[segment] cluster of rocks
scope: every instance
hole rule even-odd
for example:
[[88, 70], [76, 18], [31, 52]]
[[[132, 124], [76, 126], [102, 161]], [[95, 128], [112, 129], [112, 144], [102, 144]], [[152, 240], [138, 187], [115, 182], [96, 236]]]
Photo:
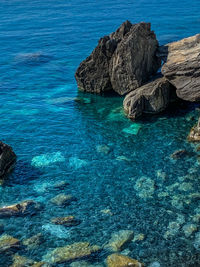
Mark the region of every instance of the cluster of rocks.
[[[123, 104], [128, 117], [135, 119], [139, 117], [144, 113], [157, 113], [162, 111], [167, 107], [169, 103], [178, 99], [194, 102], [200, 100], [200, 72], [199, 68], [200, 60], [200, 34], [175, 42], [163, 46], [159, 46], [156, 36], [151, 29], [150, 23], [144, 23], [132, 24], [127, 20], [113, 33], [100, 39], [97, 46], [88, 58], [81, 63], [76, 72], [75, 76], [79, 89], [87, 92], [98, 93], [103, 93], [109, 91], [113, 91], [121, 95], [126, 95]], [[160, 78], [155, 75], [162, 64]]]

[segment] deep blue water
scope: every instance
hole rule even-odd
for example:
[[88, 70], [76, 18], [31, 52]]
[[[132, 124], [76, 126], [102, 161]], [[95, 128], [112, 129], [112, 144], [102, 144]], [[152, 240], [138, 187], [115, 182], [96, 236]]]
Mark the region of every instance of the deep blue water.
[[[192, 117], [197, 118], [199, 111], [191, 106], [182, 106], [152, 118], [147, 118], [134, 124], [124, 116], [122, 106], [123, 99], [119, 97], [103, 97], [78, 92], [74, 76], [75, 71], [81, 61], [90, 54], [100, 37], [113, 31], [124, 21], [128, 19], [132, 22], [151, 22], [160, 44], [171, 42], [200, 32], [200, 4], [198, 0], [168, 1], [148, 0], [134, 1], [117, 1], [47, 0], [42, 1], [36, 0], [0, 0], [0, 38], [1, 42], [0, 75], [0, 139], [11, 145], [18, 156], [18, 160], [15, 170], [5, 184], [1, 187], [0, 205], [12, 204], [29, 198], [42, 203], [44, 207], [34, 216], [30, 216], [0, 220], [5, 226], [5, 232], [22, 240], [40, 232], [45, 240], [38, 248], [29, 250], [22, 249], [18, 253], [38, 261], [53, 248], [81, 241], [87, 241], [101, 246], [109, 241], [112, 233], [122, 230], [132, 230], [136, 233], [143, 233], [145, 237], [144, 241], [130, 243], [124, 253], [143, 262], [148, 266], [154, 261], [159, 262], [161, 266], [200, 266], [199, 248], [197, 234], [200, 229], [199, 221], [194, 219], [195, 215], [200, 213], [199, 206], [199, 198], [191, 194], [199, 192], [199, 178], [200, 170], [195, 146], [186, 142], [187, 134], [195, 122]], [[82, 221], [80, 225], [69, 228], [54, 226], [50, 221], [51, 217], [74, 215]], [[49, 200], [61, 193], [72, 194], [77, 200], [64, 208], [53, 205]], [[192, 155], [176, 161], [169, 157], [176, 149], [187, 149]], [[104, 266], [104, 260], [109, 253], [104, 250], [97, 257], [88, 259], [92, 265]], [[196, 231], [189, 236], [185, 235], [184, 226], [195, 223]], [[177, 222], [178, 228], [168, 237], [166, 233], [171, 222]], [[54, 185], [61, 181], [66, 181], [70, 184], [63, 190], [55, 189]], [[0, 255], [0, 266], [7, 267], [10, 256]], [[140, 180], [144, 175], [147, 182], [138, 188]], [[109, 153], [100, 152], [104, 145]], [[162, 196], [163, 191], [168, 195]], [[139, 129], [138, 133], [133, 131]]]

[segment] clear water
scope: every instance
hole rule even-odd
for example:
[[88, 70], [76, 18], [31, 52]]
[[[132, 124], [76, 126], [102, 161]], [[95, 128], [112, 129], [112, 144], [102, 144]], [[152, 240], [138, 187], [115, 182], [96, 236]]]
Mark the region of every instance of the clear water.
[[[200, 232], [199, 222], [193, 220], [199, 206], [199, 198], [190, 194], [199, 192], [199, 177], [200, 171], [195, 146], [186, 142], [187, 132], [196, 121], [190, 119], [198, 114], [198, 110], [193, 106], [187, 106], [150, 118], [146, 118], [135, 125], [124, 116], [122, 108], [122, 98], [114, 96], [102, 97], [78, 92], [74, 76], [75, 71], [80, 62], [92, 51], [100, 37], [113, 31], [127, 18], [132, 22], [147, 21], [151, 22], [161, 44], [176, 40], [200, 32], [199, 0], [168, 1], [148, 0], [132, 1], [111, 1], [53, 0], [49, 1], [1, 0], [0, 7], [0, 35], [1, 41], [0, 74], [0, 119], [1, 139], [12, 146], [18, 157], [16, 168], [5, 185], [0, 188], [0, 205], [12, 204], [27, 199], [33, 199], [43, 204], [43, 209], [34, 216], [0, 219], [5, 226], [5, 232], [22, 240], [40, 232], [45, 240], [37, 249], [22, 250], [17, 253], [38, 261], [53, 248], [80, 241], [87, 241], [101, 246], [107, 242], [113, 232], [129, 229], [145, 235], [145, 240], [138, 242], [131, 242], [125, 252], [130, 256], [142, 261], [148, 266], [156, 260], [162, 266], [200, 266], [200, 256], [194, 231], [189, 237], [184, 234], [184, 226], [192, 222]], [[58, 227], [50, 223], [50, 218], [64, 215], [74, 215], [81, 220], [81, 224], [70, 228]], [[78, 200], [65, 208], [59, 208], [50, 202], [51, 198], [62, 192], [75, 196]], [[91, 264], [104, 266], [104, 260], [109, 253], [104, 249], [96, 258], [85, 259]], [[174, 162], [169, 155], [178, 149], [186, 149], [192, 154]], [[0, 266], [9, 266], [10, 255], [0, 255]], [[179, 222], [178, 228], [174, 230], [170, 236], [166, 237], [170, 222]], [[61, 181], [66, 181], [70, 184], [63, 190], [56, 189], [53, 185]], [[141, 189], [137, 187], [144, 175], [147, 182]], [[101, 145], [109, 146], [109, 153], [101, 152]], [[161, 196], [163, 191], [167, 192], [168, 196]], [[109, 209], [108, 215], [101, 210]]]

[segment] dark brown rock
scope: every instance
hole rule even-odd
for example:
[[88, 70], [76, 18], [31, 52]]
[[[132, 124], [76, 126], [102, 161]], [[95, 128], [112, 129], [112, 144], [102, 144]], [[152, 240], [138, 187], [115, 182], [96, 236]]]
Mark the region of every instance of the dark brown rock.
[[151, 31], [150, 23], [139, 23], [132, 26], [130, 30], [124, 37], [117, 47], [111, 59], [109, 70], [112, 87], [114, 91], [121, 95], [123, 95], [139, 87], [149, 80], [151, 75], [155, 74], [160, 66], [160, 60], [156, 56], [156, 51], [158, 47], [158, 43], [155, 35], [153, 31]]
[[144, 113], [151, 113], [155, 114], [160, 112], [164, 110], [168, 105], [172, 98], [173, 92], [175, 92], [175, 88], [164, 78], [159, 78], [129, 93], [125, 98], [123, 103], [125, 111], [126, 112], [128, 117], [132, 119], [135, 119], [139, 117]]
[[199, 69], [200, 63], [200, 34], [175, 42], [169, 44], [165, 46], [166, 47], [159, 50], [163, 51], [167, 51], [167, 59], [165, 63], [162, 68], [162, 73], [177, 89], [177, 96], [181, 99], [194, 102], [200, 100], [200, 67]]
[[40, 205], [38, 203], [31, 200], [27, 200], [20, 203], [14, 204], [13, 205], [0, 207], [0, 218], [5, 217], [19, 216], [23, 216], [27, 214], [34, 214], [40, 207]]
[[155, 34], [150, 30], [150, 23], [141, 23], [132, 25], [129, 21], [126, 21], [113, 33], [100, 39], [97, 46], [89, 57], [81, 63], [75, 75], [79, 89], [89, 92], [100, 93], [111, 90], [113, 90], [122, 95], [140, 86], [149, 79], [152, 74], [155, 74], [160, 66], [160, 59], [156, 57], [156, 51], [158, 44]]
[[16, 160], [16, 156], [11, 147], [8, 145], [0, 141], [0, 177], [2, 177], [11, 171], [14, 167]]

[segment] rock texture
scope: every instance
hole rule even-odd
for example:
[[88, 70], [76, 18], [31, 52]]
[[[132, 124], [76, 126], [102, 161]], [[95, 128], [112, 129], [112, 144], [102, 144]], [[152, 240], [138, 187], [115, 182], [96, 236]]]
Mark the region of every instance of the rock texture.
[[0, 141], [0, 177], [2, 177], [8, 173], [12, 170], [15, 164], [16, 160], [16, 156], [11, 147], [8, 145]]
[[111, 254], [111, 255], [107, 257], [107, 267], [130, 267], [128, 266], [137, 267], [143, 267], [144, 265], [138, 261], [129, 257], [119, 254]]
[[129, 118], [134, 119], [138, 118], [139, 117], [144, 113], [153, 113], [155, 114], [165, 110], [172, 98], [173, 92], [175, 92], [175, 88], [164, 78], [159, 78], [129, 93], [125, 98], [123, 103], [125, 112], [126, 112]]
[[151, 75], [155, 74], [160, 66], [160, 59], [156, 57], [156, 51], [158, 44], [155, 34], [150, 28], [150, 23], [146, 23], [132, 24], [128, 21], [126, 21], [113, 33], [100, 39], [97, 46], [89, 57], [81, 63], [75, 75], [79, 89], [89, 92], [100, 93], [111, 90], [113, 90], [122, 95], [140, 86], [149, 79]]
[[[200, 100], [200, 67], [199, 69], [200, 63], [200, 34], [175, 42], [165, 45], [165, 54], [167, 50], [167, 58], [166, 63], [162, 66], [162, 73], [177, 89], [177, 96], [181, 99], [194, 102]], [[164, 51], [163, 47], [161, 50]]]

